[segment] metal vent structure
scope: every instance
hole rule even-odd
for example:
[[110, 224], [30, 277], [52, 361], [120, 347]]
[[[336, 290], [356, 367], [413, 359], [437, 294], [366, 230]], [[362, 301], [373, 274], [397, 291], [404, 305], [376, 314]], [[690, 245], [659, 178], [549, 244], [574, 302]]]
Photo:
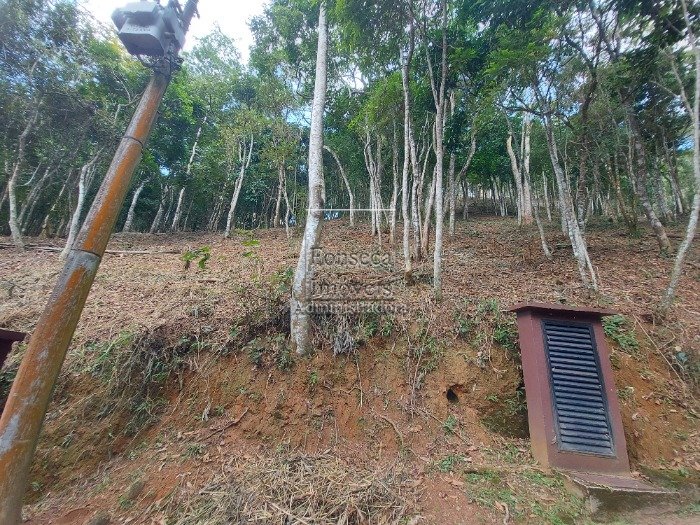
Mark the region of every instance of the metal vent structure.
[[591, 323], [569, 323], [545, 320], [543, 324], [543, 331], [552, 387], [554, 413], [559, 446], [561, 450], [610, 456], [614, 456], [614, 449], [608, 414], [606, 397]]
[[609, 474], [629, 474], [629, 463], [618, 400], [601, 320], [614, 312], [598, 309], [575, 308], [543, 303], [529, 303], [515, 306], [510, 310], [517, 313], [519, 335], [528, 411], [528, 418], [533, 456], [544, 466], [586, 472]]

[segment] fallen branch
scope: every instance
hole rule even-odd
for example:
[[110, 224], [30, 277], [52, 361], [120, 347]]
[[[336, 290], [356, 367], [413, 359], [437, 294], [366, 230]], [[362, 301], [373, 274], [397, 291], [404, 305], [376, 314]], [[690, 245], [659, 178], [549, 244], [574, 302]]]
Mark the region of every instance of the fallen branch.
[[[116, 255], [147, 255], [170, 254], [174, 254], [178, 255], [182, 252], [174, 250], [155, 251], [141, 250], [105, 250], [105, 254]], [[33, 249], [38, 251], [61, 252], [64, 248], [48, 245], [25, 244], [25, 248]], [[0, 249], [12, 249], [16, 246], [12, 244], [4, 243], [0, 243]]]
[[250, 408], [246, 408], [242, 414], [236, 419], [232, 421], [220, 428], [214, 431], [202, 440], [205, 441], [218, 434], [239, 423], [242, 419], [248, 412]]
[[405, 448], [405, 444], [403, 435], [396, 425], [391, 419], [384, 415], [380, 414], [373, 410], [373, 414], [377, 417], [382, 419], [391, 425], [399, 438], [401, 445], [402, 450]]

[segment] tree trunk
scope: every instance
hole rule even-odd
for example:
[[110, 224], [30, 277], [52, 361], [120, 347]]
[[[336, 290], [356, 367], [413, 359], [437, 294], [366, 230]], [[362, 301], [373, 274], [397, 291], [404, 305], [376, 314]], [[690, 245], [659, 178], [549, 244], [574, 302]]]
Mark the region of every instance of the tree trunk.
[[435, 196], [435, 242], [433, 254], [433, 285], [434, 295], [437, 300], [442, 300], [442, 266], [443, 244], [444, 214], [444, 188], [443, 184], [444, 162], [444, 140], [443, 142], [445, 120], [447, 71], [448, 67], [447, 60], [448, 49], [447, 44], [447, 0], [442, 0], [442, 42], [441, 65], [439, 85], [436, 84], [429, 52], [426, 45], [426, 55], [433, 98], [436, 110], [435, 127], [435, 147], [436, 163], [434, 176]]
[[637, 119], [633, 109], [628, 101], [627, 106], [627, 113], [632, 143], [634, 150], [634, 158], [636, 161], [636, 169], [633, 170], [635, 186], [635, 191], [640, 204], [649, 223], [656, 237], [661, 253], [670, 253], [671, 246], [664, 227], [655, 212], [651, 204], [647, 190], [648, 173], [645, 147]]
[[133, 195], [131, 203], [128, 211], [126, 220], [122, 230], [123, 234], [124, 233], [130, 232], [133, 222], [135, 214], [135, 210], [139, 197], [145, 186], [147, 181], [143, 180], [140, 184], [135, 191]]
[[391, 214], [389, 222], [390, 230], [390, 243], [393, 247], [395, 244], [395, 235], [397, 215], [398, 185], [398, 173], [399, 151], [396, 125], [394, 122], [392, 149], [392, 194], [389, 208]]
[[166, 185], [162, 190], [159, 207], [149, 230], [149, 234], [153, 234], [157, 233], [160, 227], [165, 209], [165, 204], [168, 199], [171, 190], [170, 186]]
[[85, 198], [89, 185], [89, 180], [91, 177], [91, 172], [99, 157], [99, 152], [87, 163], [81, 169], [78, 182], [78, 199], [70, 223], [68, 236], [63, 250], [60, 255], [60, 260], [65, 260], [71, 250], [80, 226], [80, 220], [84, 204]]
[[547, 114], [544, 120], [547, 144], [559, 192], [561, 210], [566, 231], [572, 244], [573, 253], [578, 265], [580, 275], [585, 286], [590, 287], [594, 290], [598, 291], [598, 286], [596, 274], [589, 257], [587, 247], [576, 217], [569, 183], [559, 161], [559, 157], [554, 135], [553, 125], [551, 121], [551, 115]]
[[523, 200], [522, 179], [522, 175], [520, 170], [519, 163], [513, 148], [513, 136], [510, 132], [506, 142], [506, 148], [510, 161], [516, 189], [516, 203], [518, 222], [519, 226], [523, 221]]
[[421, 252], [423, 258], [428, 256], [430, 236], [430, 230], [432, 214], [436, 199], [435, 197], [436, 193], [436, 183], [435, 168], [434, 171], [429, 193], [425, 200], [424, 209], [424, 213], [421, 240]]
[[185, 187], [183, 186], [180, 191], [178, 199], [170, 229], [173, 233], [174, 232], [178, 231], [183, 209], [183, 203], [184, 199]]
[[543, 180], [543, 190], [545, 202], [547, 217], [549, 222], [552, 222], [551, 203], [550, 205], [548, 186], [548, 182], [545, 174], [543, 170], [542, 176]]
[[679, 86], [684, 103], [691, 118], [693, 129], [693, 158], [694, 188], [694, 196], [685, 238], [682, 242], [677, 253], [669, 284], [662, 299], [661, 309], [663, 313], [667, 312], [672, 305], [681, 275], [685, 259], [696, 234], [700, 209], [700, 41], [693, 31], [686, 2], [682, 1], [682, 5], [694, 56], [695, 75], [694, 96], [691, 103], [681, 81]]
[[53, 203], [44, 218], [42, 222], [41, 231], [41, 236], [46, 237], [52, 237], [54, 232], [50, 232], [50, 226], [51, 218], [69, 185], [73, 175], [73, 171], [71, 170], [64, 181], [60, 190], [58, 196]]
[[404, 277], [407, 285], [413, 284], [412, 263], [410, 248], [409, 187], [409, 173], [412, 149], [415, 150], [415, 144], [411, 144], [412, 135], [411, 130], [409, 74], [410, 64], [413, 52], [413, 27], [411, 23], [409, 47], [406, 57], [400, 50], [403, 94], [404, 96], [404, 153], [402, 177], [402, 212], [403, 234]]
[[[455, 169], [456, 157], [454, 153], [450, 153], [450, 156], [448, 172], [448, 199], [449, 221], [449, 236], [453, 237], [455, 233], [456, 205], [456, 197], [457, 192], [455, 178]], [[450, 104], [450, 116], [453, 116], [455, 111], [455, 93], [452, 91], [449, 98]]]
[[276, 228], [280, 226], [281, 208], [281, 204], [283, 191], [285, 183], [285, 175], [286, 171], [283, 162], [278, 167], [278, 184], [275, 207], [275, 210], [273, 222], [273, 228]]
[[24, 161], [26, 145], [28, 137], [38, 118], [39, 108], [39, 103], [34, 108], [33, 112], [28, 121], [18, 140], [18, 146], [17, 153], [13, 169], [7, 184], [7, 191], [9, 203], [9, 225], [13, 242], [17, 249], [24, 250], [24, 245], [22, 239], [20, 227], [17, 215], [17, 203], [16, 186], [19, 180], [22, 165]]
[[462, 218], [464, 222], [468, 219], [469, 199], [469, 186], [466, 179], [462, 181], [463, 191], [462, 189], [463, 197], [463, 201]]
[[288, 239], [291, 237], [289, 226], [289, 218], [292, 211], [290, 205], [290, 201], [287, 190], [286, 183], [283, 189], [283, 193], [285, 202], [285, 232]]
[[334, 159], [338, 167], [349, 198], [349, 210], [350, 226], [353, 227], [355, 226], [355, 197], [344, 169], [337, 154], [328, 146], [324, 145], [324, 149], [330, 153]]
[[523, 209], [523, 222], [527, 225], [532, 224], [533, 220], [533, 204], [530, 171], [531, 141], [532, 119], [531, 115], [527, 114], [523, 118], [522, 135], [522, 187]]
[[312, 249], [318, 246], [321, 233], [322, 210], [324, 206], [323, 144], [323, 115], [325, 107], [327, 74], [327, 29], [325, 0], [321, 0], [319, 11], [315, 88], [311, 114], [311, 123], [309, 149], [309, 198], [306, 225], [298, 262], [294, 278], [290, 307], [290, 331], [293, 344], [298, 354], [306, 354], [311, 347], [310, 335], [311, 293], [313, 278]]
[[54, 171], [47, 167], [42, 177], [37, 182], [33, 184], [31, 189], [21, 208], [18, 219], [18, 222], [21, 228], [22, 234], [26, 234], [29, 221], [40, 195], [41, 191], [46, 183], [51, 177]]

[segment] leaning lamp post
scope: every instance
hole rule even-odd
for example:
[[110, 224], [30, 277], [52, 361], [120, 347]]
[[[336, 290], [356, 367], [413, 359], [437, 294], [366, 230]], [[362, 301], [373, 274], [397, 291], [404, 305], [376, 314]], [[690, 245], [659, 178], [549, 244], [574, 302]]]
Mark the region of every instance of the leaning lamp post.
[[157, 111], [173, 74], [179, 66], [178, 54], [184, 44], [185, 35], [197, 8], [198, 0], [188, 0], [183, 9], [177, 0], [170, 0], [166, 7], [151, 1], [133, 2], [115, 12], [112, 17], [118, 30], [118, 36], [130, 53], [138, 56], [154, 70], [129, 125], [118, 146], [112, 161], [45, 308], [32, 335], [8, 397], [7, 403], [0, 419], [0, 525], [17, 525], [21, 520], [22, 500], [27, 487], [30, 467], [48, 405], [68, 348], [130, 184], [135, 169], [142, 156], [143, 149], [157, 116]]

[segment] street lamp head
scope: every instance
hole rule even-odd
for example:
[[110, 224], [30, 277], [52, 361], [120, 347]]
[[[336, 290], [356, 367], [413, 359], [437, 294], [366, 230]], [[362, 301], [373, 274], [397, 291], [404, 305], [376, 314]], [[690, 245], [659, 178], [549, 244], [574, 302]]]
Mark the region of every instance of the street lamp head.
[[171, 1], [166, 8], [155, 2], [149, 1], [131, 2], [124, 7], [114, 11], [111, 18], [118, 30], [118, 36], [130, 54], [157, 57], [162, 57], [172, 51], [180, 50], [184, 44], [185, 35], [179, 15], [179, 3]]

